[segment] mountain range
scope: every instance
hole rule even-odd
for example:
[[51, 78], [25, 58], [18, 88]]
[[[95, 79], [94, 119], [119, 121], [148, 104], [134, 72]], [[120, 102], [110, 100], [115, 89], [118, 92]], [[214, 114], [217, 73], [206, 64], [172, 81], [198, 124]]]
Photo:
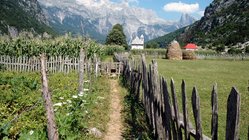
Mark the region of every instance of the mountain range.
[[118, 23], [122, 25], [128, 42], [129, 42], [136, 36], [144, 35], [145, 41], [158, 37], [173, 31], [187, 25], [191, 24], [196, 20], [192, 17], [186, 14], [185, 13], [179, 22], [167, 21], [158, 17], [153, 11], [141, 8], [135, 7], [131, 7], [126, 3], [120, 3], [122, 4], [114, 3], [109, 1], [101, 0], [89, 2], [90, 1], [82, 1], [78, 0], [74, 1], [64, 0], [39, 0], [50, 25], [57, 31], [62, 34], [69, 32], [76, 35], [83, 35], [88, 36], [97, 40], [104, 43], [106, 36], [113, 26]]
[[[176, 31], [158, 38], [156, 38], [146, 43], [156, 43], [161, 45], [161, 47], [165, 47], [168, 43], [174, 39], [180, 42], [180, 44], [184, 44], [192, 42], [204, 47], [214, 47], [222, 45], [231, 46], [244, 46], [236, 44], [246, 44], [249, 40], [249, 4], [248, 0], [214, 0], [205, 10], [204, 16], [200, 20], [189, 26]], [[171, 38], [171, 40], [168, 39]]]
[[[64, 34], [70, 32], [74, 36], [81, 35], [89, 37], [103, 43], [108, 33], [114, 25], [118, 23], [122, 25], [128, 42], [129, 42], [136, 36], [144, 35], [145, 41], [161, 36], [187, 25], [191, 24], [196, 20], [192, 17], [186, 14], [185, 13], [179, 21], [169, 21], [159, 18], [154, 11], [142, 8], [129, 6], [128, 3], [116, 3], [105, 0], [88, 1], [78, 0], [30, 0], [0, 0], [1, 10], [0, 25], [0, 34], [9, 34], [9, 32], [31, 31], [37, 33], [48, 32], [52, 33], [52, 29], [59, 34]], [[18, 16], [11, 16], [16, 15]]]
[[44, 15], [39, 3], [35, 0], [1, 0], [0, 3], [0, 35], [3, 34], [7, 34], [11, 36], [17, 36], [20, 31], [24, 31], [31, 32], [34, 34], [42, 34], [46, 32], [53, 35], [55, 34], [54, 30], [49, 26], [47, 21], [45, 15]]

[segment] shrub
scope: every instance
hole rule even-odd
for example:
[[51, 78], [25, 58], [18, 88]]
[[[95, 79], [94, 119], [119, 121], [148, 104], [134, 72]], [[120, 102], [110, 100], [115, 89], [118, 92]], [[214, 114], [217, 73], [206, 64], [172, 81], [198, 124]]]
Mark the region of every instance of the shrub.
[[233, 48], [233, 47], [229, 49], [228, 52], [230, 54], [238, 54], [242, 53], [242, 50], [237, 48]]
[[195, 52], [191, 51], [183, 51], [182, 56], [183, 54], [183, 59], [190, 60], [198, 59], [197, 58]]
[[216, 54], [216, 51], [212, 50], [199, 50], [194, 52], [197, 54], [200, 55], [212, 55]]
[[245, 53], [249, 53], [249, 45], [245, 47]]
[[104, 49], [104, 55], [112, 55], [116, 52], [119, 53], [120, 52], [124, 52], [125, 50], [126, 49], [122, 46], [114, 45], [106, 45], [108, 46], [104, 46], [103, 51]]
[[166, 49], [145, 49], [141, 50], [130, 50], [131, 54], [134, 55], [139, 55], [143, 54], [148, 55], [165, 55], [166, 51]]
[[224, 52], [225, 50], [225, 45], [220, 45], [216, 47], [216, 51], [219, 52]]

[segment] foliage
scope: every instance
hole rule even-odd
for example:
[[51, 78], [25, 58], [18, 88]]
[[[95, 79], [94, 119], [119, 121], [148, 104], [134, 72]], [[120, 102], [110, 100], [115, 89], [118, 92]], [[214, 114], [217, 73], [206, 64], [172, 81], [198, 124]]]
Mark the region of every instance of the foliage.
[[199, 50], [195, 51], [196, 54], [201, 55], [213, 55], [217, 54], [216, 51], [212, 50]]
[[150, 48], [159, 48], [160, 47], [158, 43], [154, 42], [150, 42], [148, 43], [147, 43], [145, 48], [149, 49]]
[[242, 52], [242, 50], [241, 49], [232, 47], [232, 49], [231, 47], [228, 51], [229, 54], [241, 54]]
[[79, 38], [74, 38], [65, 36], [63, 37], [58, 37], [54, 39], [46, 39], [32, 38], [34, 39], [24, 38], [20, 37], [15, 39], [11, 39], [1, 38], [0, 41], [0, 55], [19, 56], [26, 56], [30, 57], [34, 56], [38, 56], [42, 53], [45, 53], [48, 57], [53, 56], [62, 56], [75, 57], [79, 57], [80, 48], [82, 48], [86, 51], [88, 58], [93, 57], [94, 53], [100, 56], [103, 54], [102, 49], [98, 44], [93, 41], [78, 37]]
[[122, 117], [124, 124], [124, 130], [122, 135], [124, 139], [137, 139], [146, 140], [155, 139], [152, 132], [153, 132], [152, 128], [149, 127], [149, 123], [142, 103], [141, 102], [137, 102], [137, 100], [134, 95], [125, 89], [125, 87], [128, 88], [130, 88], [129, 87], [126, 81], [122, 78], [121, 77], [120, 84], [124, 87], [120, 90], [122, 91], [123, 101], [122, 100], [123, 106], [122, 113]]
[[33, 32], [34, 31], [39, 34], [43, 34], [45, 32], [50, 33], [48, 34], [56, 35], [55, 31], [52, 28], [45, 24], [41, 22], [36, 19], [36, 15], [31, 15], [34, 14], [26, 11], [25, 10], [25, 9], [21, 7], [19, 3], [21, 1], [9, 0], [1, 0], [0, 3], [0, 31], [1, 31], [6, 34], [8, 34], [8, 29], [7, 25], [16, 27], [19, 31], [24, 30]]
[[[41, 93], [39, 92], [40, 86], [39, 81], [38, 83], [39, 77], [35, 74], [30, 74], [30, 77], [26, 77], [25, 75], [18, 75], [14, 76], [14, 73], [9, 73], [5, 74], [0, 72], [0, 112], [1, 112], [0, 117], [1, 120], [0, 125], [0, 138], [6, 135], [10, 138], [16, 138], [18, 133], [20, 133], [20, 130], [29, 129], [29, 130], [36, 129], [43, 129], [44, 127], [45, 118], [44, 113], [45, 113], [40, 101], [41, 101]], [[15, 126], [7, 123], [14, 118], [16, 114], [21, 114], [18, 121], [14, 122]], [[33, 114], [29, 114], [26, 110], [38, 102], [40, 105], [32, 110]]]
[[104, 44], [109, 45], [118, 45], [122, 46], [126, 49], [128, 49], [128, 45], [127, 43], [125, 34], [124, 34], [122, 25], [118, 24], [114, 25], [112, 29], [108, 34], [106, 39], [106, 43]]
[[[103, 46], [99, 44], [98, 44], [94, 41], [79, 37], [77, 38], [73, 38], [69, 36], [61, 36], [63, 37], [59, 37], [52, 39], [46, 39], [32, 38], [20, 37], [15, 39], [11, 39], [6, 37], [1, 37], [0, 40], [0, 55], [19, 56], [28, 56], [26, 57], [38, 56], [42, 53], [46, 53], [47, 57], [54, 56], [67, 56], [72, 58], [75, 57], [79, 57], [80, 48], [84, 48], [87, 58], [93, 58], [94, 54], [102, 58], [105, 55], [113, 55], [115, 51], [116, 52], [122, 52], [124, 51], [124, 47], [116, 45], [107, 45]], [[4, 69], [1, 67], [0, 65], [0, 69]]]
[[196, 55], [194, 51], [189, 51], [183, 50], [182, 53], [182, 58], [186, 60], [192, 60], [197, 59]]
[[225, 50], [225, 45], [223, 44], [218, 46], [217, 45], [216, 50], [218, 53], [226, 51]]
[[126, 51], [124, 50], [126, 49], [122, 46], [114, 45], [107, 45], [103, 47], [104, 56], [105, 55], [113, 55], [116, 51], [118, 53]]
[[133, 55], [139, 55], [143, 54], [148, 55], [157, 55], [161, 56], [161, 55], [165, 56], [166, 52], [166, 49], [142, 49], [140, 50], [130, 50], [130, 53]]
[[245, 47], [245, 53], [249, 53], [249, 45]]
[[[107, 79], [104, 77], [97, 79], [92, 88], [91, 93], [85, 92], [83, 96], [78, 95], [77, 87], [78, 77], [76, 73], [71, 73], [67, 75], [58, 72], [57, 74], [49, 75], [49, 88], [52, 93], [52, 97], [58, 130], [60, 139], [94, 139], [94, 136], [88, 135], [88, 128], [95, 127], [104, 133], [106, 126], [107, 121], [108, 123], [109, 98], [108, 94], [110, 89], [106, 84]], [[40, 77], [38, 73], [12, 73], [4, 72], [0, 74], [0, 90], [1, 94], [0, 111], [0, 139], [33, 139], [40, 139], [44, 140], [47, 139], [46, 132], [46, 118], [40, 90], [41, 86], [40, 81]], [[7, 123], [18, 114], [21, 116], [15, 121], [11, 123]], [[31, 110], [24, 112], [22, 112], [37, 103], [39, 103]]]
[[[146, 43], [146, 47], [148, 43], [149, 47], [150, 45], [151, 44], [157, 46], [159, 45], [160, 48], [166, 48], [168, 44], [175, 39], [185, 31], [186, 27], [179, 29], [173, 32], [167, 34], [161, 37], [156, 38], [147, 42]], [[182, 42], [179, 42], [181, 46], [183, 46]]]

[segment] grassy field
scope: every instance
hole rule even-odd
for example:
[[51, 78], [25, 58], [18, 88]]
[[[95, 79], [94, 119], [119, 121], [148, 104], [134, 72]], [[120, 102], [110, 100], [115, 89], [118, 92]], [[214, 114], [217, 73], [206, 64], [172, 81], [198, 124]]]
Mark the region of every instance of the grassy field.
[[[98, 139], [93, 136], [88, 134], [88, 129], [95, 127], [104, 133], [105, 132], [107, 123], [109, 119], [109, 110], [110, 96], [109, 98], [110, 87], [106, 81], [109, 80], [105, 77], [99, 77], [93, 85], [91, 93], [85, 92], [83, 96], [78, 95], [78, 73], [72, 73], [66, 74], [60, 73], [49, 74], [49, 89], [52, 93], [52, 98], [54, 106], [56, 121], [59, 133], [60, 139]], [[0, 72], [0, 139], [16, 139], [14, 138], [23, 139], [46, 139], [46, 121], [44, 107], [42, 101], [40, 75], [39, 73], [27, 73], [5, 72]], [[8, 124], [9, 121], [16, 115], [35, 104], [38, 103], [32, 110], [22, 113], [18, 120]]]
[[[202, 124], [204, 131], [205, 135], [211, 136], [211, 94], [212, 86], [217, 82], [218, 88], [218, 95], [219, 129], [219, 139], [225, 139], [226, 111], [227, 99], [232, 87], [235, 86], [239, 92], [241, 96], [241, 103], [240, 126], [240, 139], [247, 139], [247, 134], [249, 123], [249, 109], [247, 108], [249, 105], [249, 92], [247, 88], [249, 87], [249, 61], [236, 61], [214, 60], [206, 60], [184, 61], [172, 61], [164, 59], [157, 59], [158, 66], [160, 74], [166, 78], [169, 84], [170, 77], [174, 79], [178, 96], [178, 103], [181, 109], [180, 87], [182, 79], [186, 80], [187, 88], [187, 95], [189, 104], [188, 109], [190, 115], [193, 123], [193, 117], [191, 105], [190, 103], [191, 99], [191, 93], [193, 86], [197, 87], [200, 98], [201, 106], [201, 110]], [[149, 63], [150, 61], [148, 58], [147, 60]]]

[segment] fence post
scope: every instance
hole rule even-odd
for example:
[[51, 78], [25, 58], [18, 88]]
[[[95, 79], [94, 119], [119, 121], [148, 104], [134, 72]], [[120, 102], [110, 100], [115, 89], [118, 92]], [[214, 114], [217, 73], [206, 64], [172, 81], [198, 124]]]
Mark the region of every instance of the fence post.
[[178, 107], [177, 98], [175, 90], [174, 82], [172, 78], [171, 80], [171, 86], [172, 100], [173, 101], [172, 104], [173, 102], [174, 112], [175, 119], [177, 130], [177, 139], [180, 140], [182, 139], [182, 134], [180, 126], [180, 117]]
[[218, 138], [218, 101], [217, 90], [217, 86], [216, 84], [213, 86], [212, 95], [211, 103], [212, 107], [212, 115], [211, 126], [211, 130], [212, 140], [217, 140]]
[[80, 55], [79, 66], [79, 87], [78, 91], [79, 89], [79, 94], [83, 94], [83, 90], [84, 80], [84, 56], [85, 58], [84, 53], [84, 51], [81, 47], [80, 51]]
[[142, 54], [142, 82], [143, 96], [143, 103], [145, 107], [146, 112], [148, 112], [147, 104], [148, 90], [148, 80], [147, 82], [148, 78], [147, 73], [146, 60], [144, 54]]
[[236, 89], [233, 87], [228, 98], [227, 105], [227, 112], [226, 129], [226, 140], [238, 140], [239, 138], [239, 122], [240, 104], [240, 96]]
[[40, 59], [41, 63], [41, 72], [42, 78], [41, 76], [42, 82], [42, 93], [45, 104], [46, 113], [47, 121], [47, 125], [48, 139], [51, 140], [57, 140], [59, 139], [58, 132], [55, 121], [53, 106], [50, 92], [48, 90], [48, 81], [46, 73], [46, 59], [44, 54], [42, 54]]
[[170, 98], [167, 86], [167, 83], [165, 79], [163, 77], [162, 81], [163, 83], [162, 87], [163, 85], [163, 93], [164, 103], [165, 111], [164, 116], [165, 114], [165, 119], [164, 123], [166, 131], [166, 138], [167, 140], [171, 140], [172, 139], [171, 132], [171, 121], [172, 117], [171, 114], [172, 110], [171, 112]]
[[182, 99], [183, 115], [184, 126], [185, 136], [185, 140], [190, 140], [189, 129], [188, 117], [187, 104], [186, 89], [186, 85], [184, 80], [182, 80], [182, 86], [181, 84], [182, 92]]
[[196, 129], [196, 134], [195, 139], [197, 140], [201, 140], [203, 139], [202, 132], [201, 118], [200, 113], [200, 99], [198, 95], [198, 93], [196, 87], [194, 87], [192, 93], [192, 99], [191, 97], [192, 103], [192, 107], [195, 121]]

